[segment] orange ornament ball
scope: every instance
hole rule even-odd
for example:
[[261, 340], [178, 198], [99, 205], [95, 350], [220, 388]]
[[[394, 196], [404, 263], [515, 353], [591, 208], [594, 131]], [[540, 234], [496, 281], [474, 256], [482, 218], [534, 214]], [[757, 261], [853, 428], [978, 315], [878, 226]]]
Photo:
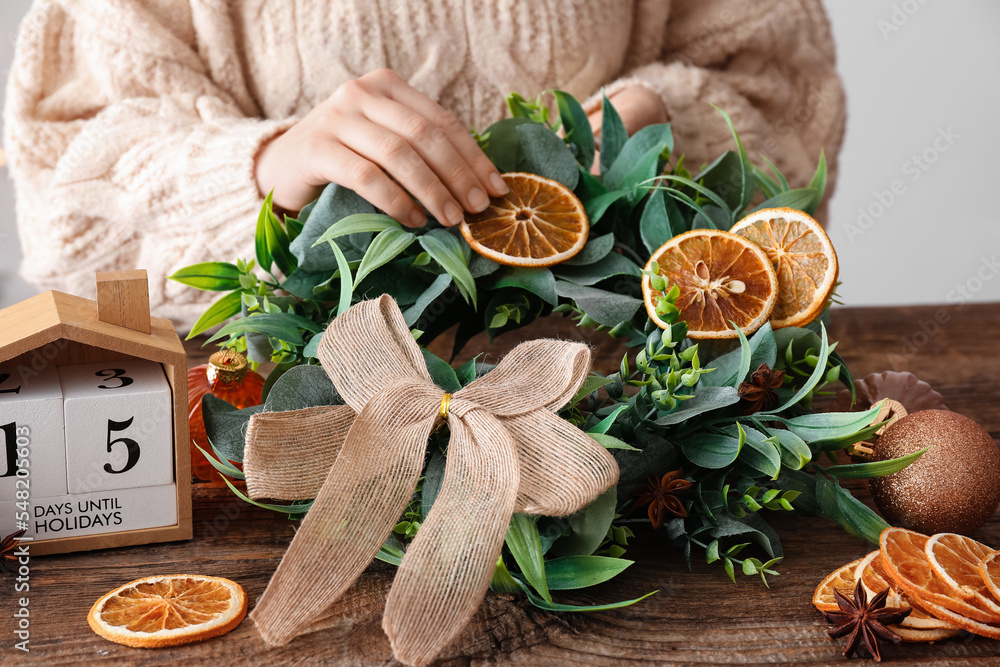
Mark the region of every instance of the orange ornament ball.
[[887, 521], [893, 524], [928, 534], [947, 532], [969, 534], [986, 522], [994, 513], [1000, 501], [1000, 449], [989, 434], [973, 420], [948, 410], [924, 410], [903, 417], [886, 429], [874, 448], [874, 460], [879, 461], [895, 458], [929, 447], [928, 451], [908, 467], [894, 474], [869, 480], [873, 500]]

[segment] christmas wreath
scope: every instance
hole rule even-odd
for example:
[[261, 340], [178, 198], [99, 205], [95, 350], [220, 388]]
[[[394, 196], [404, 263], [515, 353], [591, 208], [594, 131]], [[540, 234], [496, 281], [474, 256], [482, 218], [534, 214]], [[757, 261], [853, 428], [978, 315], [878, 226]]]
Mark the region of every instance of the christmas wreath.
[[[767, 514], [795, 512], [824, 517], [876, 545], [887, 523], [841, 485], [840, 480], [890, 475], [912, 462], [921, 452], [888, 461], [843, 464], [834, 456], [880, 429], [879, 404], [865, 412], [815, 412], [812, 400], [838, 381], [854, 392], [853, 378], [824, 329], [836, 273], [836, 257], [825, 235], [810, 217], [825, 194], [826, 164], [822, 155], [810, 186], [792, 190], [776, 166], [765, 171], [752, 164], [734, 129], [735, 147], [693, 175], [675, 152], [670, 125], [648, 126], [629, 138], [612, 104], [604, 98], [599, 177], [591, 174], [596, 144], [583, 109], [571, 95], [554, 90], [555, 108], [514, 94], [507, 99], [513, 117], [495, 123], [475, 138], [512, 185], [512, 195], [457, 228], [406, 229], [349, 190], [332, 184], [296, 217], [278, 218], [268, 197], [256, 224], [256, 260], [199, 264], [176, 272], [171, 279], [199, 289], [226, 293], [199, 318], [191, 337], [223, 324], [208, 340], [246, 353], [253, 363], [273, 362], [261, 406], [239, 410], [208, 394], [203, 405], [213, 467], [239, 481], [248, 421], [257, 414], [343, 403], [318, 359], [322, 332], [354, 303], [390, 295], [417, 341], [424, 345], [455, 326], [454, 352], [485, 329], [491, 338], [557, 312], [621, 340], [630, 348], [615, 373], [590, 376], [558, 414], [612, 452], [620, 470], [619, 483], [581, 511], [567, 517], [514, 515], [492, 583], [494, 591], [524, 593], [535, 606], [562, 611], [603, 609], [635, 603], [634, 599], [591, 608], [553, 603], [550, 590], [583, 588], [609, 580], [632, 564], [624, 556], [635, 528], [661, 529], [685, 556], [719, 564], [730, 577], [775, 575], [783, 554], [779, 535], [766, 521]], [[417, 490], [377, 557], [398, 566], [441, 488], [448, 453], [446, 432], [431, 436]], [[495, 368], [477, 358], [459, 368], [421, 348], [432, 381], [444, 392], [457, 392]], [[231, 490], [248, 502], [298, 518], [309, 512], [312, 502], [270, 503], [252, 500], [230, 482]], [[799, 265], [782, 259], [796, 230], [813, 241]], [[805, 268], [821, 276], [804, 296], [795, 270]], [[511, 232], [534, 215], [544, 238]]]

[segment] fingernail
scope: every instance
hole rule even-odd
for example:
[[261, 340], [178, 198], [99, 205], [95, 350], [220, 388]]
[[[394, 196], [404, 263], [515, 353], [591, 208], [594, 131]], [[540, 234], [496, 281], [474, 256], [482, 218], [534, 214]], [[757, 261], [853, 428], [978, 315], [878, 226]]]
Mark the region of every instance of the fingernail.
[[413, 211], [410, 215], [410, 220], [414, 227], [421, 227], [425, 225], [427, 221], [426, 216], [421, 212], [417, 211]]
[[473, 211], [478, 213], [486, 209], [489, 203], [489, 199], [484, 191], [477, 187], [475, 187], [469, 191], [467, 199], [469, 204]]
[[500, 175], [496, 173], [490, 174], [490, 181], [495, 190], [501, 195], [506, 195], [509, 191], [509, 187]]
[[464, 216], [460, 208], [455, 203], [448, 201], [444, 207], [444, 216], [450, 227], [456, 225], [462, 222]]

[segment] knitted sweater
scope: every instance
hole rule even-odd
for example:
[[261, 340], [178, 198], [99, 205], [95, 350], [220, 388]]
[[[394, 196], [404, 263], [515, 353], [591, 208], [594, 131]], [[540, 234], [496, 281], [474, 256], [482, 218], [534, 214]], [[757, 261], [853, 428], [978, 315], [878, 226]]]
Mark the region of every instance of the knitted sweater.
[[832, 188], [845, 122], [845, 97], [835, 69], [834, 46], [821, 0], [333, 0], [37, 0], [21, 27], [8, 85], [4, 139], [16, 188], [24, 277], [40, 286], [85, 295], [94, 293], [94, 271], [146, 267], [154, 312], [188, 327], [213, 297], [164, 279], [185, 264], [253, 256], [253, 229], [262, 200], [254, 178], [254, 158], [263, 142], [284, 131], [346, 81], [378, 68], [390, 68], [478, 130], [506, 115], [504, 96], [513, 90], [528, 96], [558, 86], [597, 108], [601, 86], [610, 94], [633, 82], [660, 93], [672, 118], [677, 148], [694, 168], [732, 146], [729, 131], [710, 103], [729, 111], [752, 157], [764, 154], [788, 174], [793, 187], [807, 183], [821, 148], [827, 150]]

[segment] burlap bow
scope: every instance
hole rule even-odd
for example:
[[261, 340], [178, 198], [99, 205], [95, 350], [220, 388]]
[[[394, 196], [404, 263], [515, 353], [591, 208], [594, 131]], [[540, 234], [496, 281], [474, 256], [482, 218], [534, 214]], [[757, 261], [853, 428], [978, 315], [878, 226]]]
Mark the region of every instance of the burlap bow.
[[396, 658], [413, 665], [427, 664], [456, 637], [478, 608], [488, 588], [513, 512], [563, 516], [580, 510], [617, 482], [618, 468], [612, 456], [593, 439], [555, 414], [577, 393], [589, 370], [590, 353], [583, 344], [540, 339], [518, 345], [494, 370], [450, 396], [433, 383], [422, 356], [394, 300], [386, 297], [357, 304], [332, 322], [318, 346], [320, 361], [347, 405], [254, 415], [248, 429], [245, 463], [248, 491], [253, 498], [291, 499], [316, 498], [252, 616], [267, 644], [286, 644], [333, 605], [370, 563], [409, 503], [422, 470], [428, 439], [437, 422], [445, 417], [451, 431], [444, 480], [437, 499], [403, 558], [386, 603], [383, 625]]

